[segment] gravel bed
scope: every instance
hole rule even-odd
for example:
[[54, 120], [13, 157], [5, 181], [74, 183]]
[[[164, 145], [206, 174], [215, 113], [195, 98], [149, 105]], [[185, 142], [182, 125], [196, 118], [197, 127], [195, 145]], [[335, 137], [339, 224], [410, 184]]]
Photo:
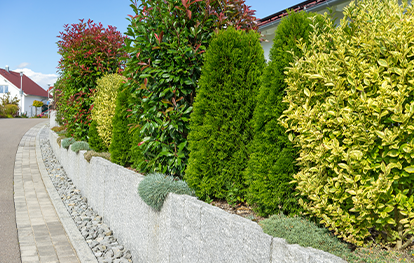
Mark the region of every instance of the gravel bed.
[[87, 198], [83, 197], [70, 178], [68, 178], [63, 168], [55, 156], [48, 140], [48, 129], [43, 129], [40, 135], [40, 146], [43, 160], [47, 171], [61, 199], [76, 225], [97, 259], [101, 263], [124, 263], [133, 262], [130, 251], [125, 249], [123, 245], [119, 243], [108, 226], [102, 222], [102, 217], [90, 208], [87, 203]]

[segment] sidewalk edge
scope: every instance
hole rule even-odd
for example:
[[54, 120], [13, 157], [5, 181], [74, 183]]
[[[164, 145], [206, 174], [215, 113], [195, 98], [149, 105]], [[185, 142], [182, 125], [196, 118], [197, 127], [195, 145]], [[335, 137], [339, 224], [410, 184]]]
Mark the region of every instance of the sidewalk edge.
[[73, 246], [81, 263], [96, 263], [98, 262], [96, 258], [93, 254], [82, 235], [80, 233], [69, 213], [65, 207], [47, 172], [41, 156], [40, 143], [40, 133], [48, 126], [44, 125], [39, 131], [36, 136], [36, 157], [39, 169], [43, 182], [58, 216], [65, 230], [67, 235]]

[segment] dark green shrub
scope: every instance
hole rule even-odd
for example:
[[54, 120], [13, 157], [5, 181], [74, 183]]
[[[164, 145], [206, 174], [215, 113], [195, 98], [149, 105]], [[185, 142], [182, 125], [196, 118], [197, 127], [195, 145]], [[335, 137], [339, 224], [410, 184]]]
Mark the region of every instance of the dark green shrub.
[[90, 126], [89, 129], [88, 136], [88, 140], [89, 146], [93, 149], [98, 152], [103, 152], [108, 151], [108, 149], [104, 143], [102, 139], [99, 135], [97, 129], [97, 123], [96, 121], [92, 121]]
[[61, 146], [66, 149], [68, 149], [70, 145], [74, 143], [75, 141], [76, 140], [72, 137], [68, 138], [65, 138], [61, 140]]
[[88, 150], [86, 151], [90, 150], [89, 144], [87, 142], [81, 141], [76, 141], [78, 142], [74, 142], [71, 147], [71, 150], [77, 153], [81, 150]]
[[259, 41], [259, 35], [255, 32], [236, 31], [233, 27], [216, 34], [206, 53], [205, 62], [199, 84], [199, 90], [194, 105], [194, 111], [191, 116], [191, 131], [189, 135], [189, 143], [190, 155], [188, 167], [184, 178], [190, 187], [195, 189], [197, 196], [204, 198], [208, 197], [227, 198], [228, 192], [238, 194], [230, 197], [243, 202], [246, 186], [242, 174], [247, 165], [248, 157], [247, 145], [252, 140], [253, 130], [250, 124], [256, 102], [256, 98], [260, 84], [259, 80], [265, 65], [265, 61], [262, 48]]
[[[254, 131], [254, 139], [249, 145], [250, 156], [247, 169], [245, 174], [248, 186], [247, 202], [251, 204], [260, 215], [264, 216], [281, 212], [288, 214], [297, 214], [303, 210], [298, 203], [295, 190], [296, 184], [289, 184], [298, 169], [296, 165], [297, 151], [287, 137], [286, 130], [277, 120], [287, 107], [287, 103], [282, 102], [286, 87], [284, 70], [294, 61], [294, 56], [301, 57], [302, 52], [297, 45], [297, 40], [302, 38], [305, 45], [310, 43], [309, 34], [312, 30], [312, 22], [309, 18], [316, 15], [303, 11], [298, 13], [290, 12], [288, 16], [282, 19], [275, 32], [274, 43], [270, 53], [270, 60], [264, 72], [253, 119]], [[323, 23], [323, 18], [318, 15], [317, 23]]]
[[115, 114], [113, 118], [112, 125], [113, 126], [111, 143], [109, 149], [110, 154], [111, 152], [111, 161], [115, 163], [120, 165], [125, 166], [130, 164], [131, 152], [131, 136], [129, 132], [129, 126], [128, 113], [127, 109], [128, 105], [129, 90], [125, 88], [119, 92], [117, 97], [116, 104]]
[[174, 177], [157, 173], [147, 175], [143, 181], [141, 181], [138, 187], [138, 192], [140, 196], [144, 202], [155, 210], [160, 211], [166, 198], [169, 193], [173, 193], [182, 195], [183, 194], [194, 196], [194, 191], [188, 187], [185, 181], [175, 179]]
[[142, 139], [140, 135], [140, 130], [138, 129], [133, 129], [133, 130], [129, 132], [132, 132], [131, 152], [131, 167], [141, 171], [141, 167], [143, 167], [142, 165], [138, 165], [145, 161], [144, 155], [139, 147], [143, 144]]
[[264, 220], [259, 223], [265, 233], [275, 237], [283, 238], [290, 244], [298, 244], [303, 247], [310, 247], [328, 252], [339, 257], [344, 257], [350, 253], [350, 250], [347, 245], [339, 240], [325, 228], [319, 227], [314, 223], [300, 217], [287, 217], [282, 214], [274, 215], [269, 218]]
[[135, 145], [134, 152], [141, 151], [146, 160], [139, 159], [133, 164], [138, 169], [145, 172], [155, 171], [175, 175], [182, 176], [188, 161], [188, 152], [187, 137], [189, 130], [189, 120], [193, 102], [196, 95], [197, 82], [200, 77], [204, 53], [209, 44], [214, 31], [232, 25], [241, 30], [256, 30], [257, 26], [255, 22], [254, 12], [249, 9], [244, 0], [203, 0], [197, 1], [181, 0], [142, 0], [139, 6], [131, 4], [136, 16], [130, 16], [131, 23], [128, 27], [125, 52], [131, 55], [127, 59], [125, 74], [128, 78], [136, 99], [130, 108], [134, 117], [134, 124], [138, 125], [144, 143], [139, 147]]
[[91, 150], [90, 150], [85, 153], [84, 154], [84, 158], [89, 162], [91, 161], [92, 157], [100, 157], [105, 159], [110, 160], [110, 153], [108, 152], [98, 152]]

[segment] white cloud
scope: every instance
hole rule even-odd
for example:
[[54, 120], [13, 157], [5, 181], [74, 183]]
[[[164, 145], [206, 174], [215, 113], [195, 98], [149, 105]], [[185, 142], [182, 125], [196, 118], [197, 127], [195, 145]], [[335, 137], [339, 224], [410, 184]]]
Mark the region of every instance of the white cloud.
[[46, 74], [35, 72], [32, 70], [28, 68], [18, 68], [12, 71], [19, 72], [23, 72], [24, 74], [35, 82], [44, 89], [46, 90], [48, 89], [48, 85], [49, 83], [52, 87], [56, 81], [58, 77], [58, 75], [54, 74]]
[[19, 68], [24, 68], [28, 66], [30, 64], [28, 62], [24, 62], [20, 64], [16, 67]]

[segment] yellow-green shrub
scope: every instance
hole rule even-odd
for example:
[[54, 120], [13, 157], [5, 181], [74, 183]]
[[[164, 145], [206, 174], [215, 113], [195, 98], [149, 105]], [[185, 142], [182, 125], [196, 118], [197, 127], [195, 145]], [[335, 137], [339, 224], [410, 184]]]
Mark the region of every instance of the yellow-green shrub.
[[94, 95], [94, 105], [92, 111], [92, 120], [97, 122], [97, 130], [99, 135], [103, 141], [106, 146], [109, 147], [111, 141], [112, 135], [112, 119], [115, 113], [116, 101], [117, 96], [119, 87], [125, 79], [124, 77], [117, 74], [107, 74], [97, 80], [97, 87], [96, 92]]
[[301, 169], [294, 177], [298, 184], [297, 188], [309, 201], [302, 201], [303, 207], [338, 235], [351, 243], [362, 245], [365, 238], [371, 236], [369, 229], [375, 227], [380, 233], [381, 244], [394, 245], [400, 250], [412, 242], [407, 238], [414, 233], [414, 186], [414, 59], [414, 31], [412, 30], [414, 21], [414, 11], [411, 5], [404, 4], [400, 6], [397, 0], [367, 0], [358, 2], [358, 6], [352, 2], [344, 11], [344, 18], [338, 28], [331, 23], [311, 35], [312, 44], [302, 47], [304, 56], [294, 63], [288, 70], [287, 82], [288, 86], [284, 101], [289, 103], [289, 109], [279, 118], [288, 130], [290, 139], [300, 148], [300, 156], [298, 160]]

